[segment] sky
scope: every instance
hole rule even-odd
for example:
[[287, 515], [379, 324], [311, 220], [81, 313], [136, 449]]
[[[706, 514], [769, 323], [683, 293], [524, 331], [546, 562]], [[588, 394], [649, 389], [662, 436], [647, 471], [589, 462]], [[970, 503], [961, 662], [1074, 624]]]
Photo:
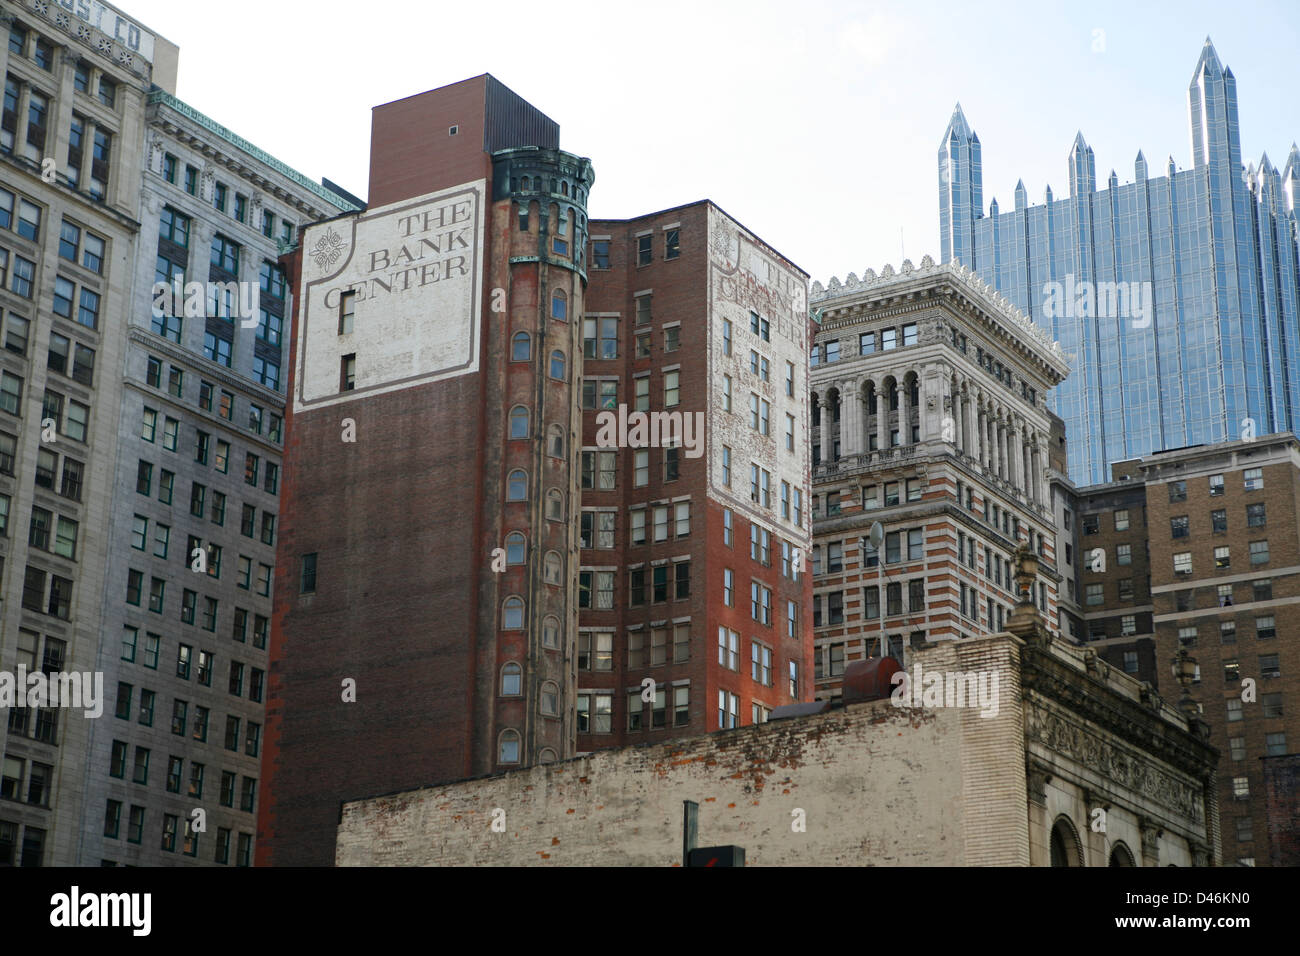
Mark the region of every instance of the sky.
[[1290, 2], [951, 2], [926, 3], [730, 0], [643, 2], [573, 0], [560, 6], [531, 2], [375, 4], [373, 19], [356, 16], [365, 6], [328, 0], [222, 0], [221, 7], [173, 0], [118, 0], [122, 11], [181, 47], [177, 96], [318, 182], [323, 175], [364, 199], [368, 191], [370, 108], [488, 71], [560, 124], [562, 149], [592, 158], [596, 179], [590, 197], [589, 218], [628, 218], [708, 197], [817, 280], [939, 254], [937, 149], [958, 100], [983, 146], [984, 201], [1011, 207], [1016, 180], [1023, 178], [1031, 204], [1040, 204], [1049, 183], [1058, 197], [1068, 193], [1066, 156], [1077, 131], [1094, 150], [1099, 183], [1114, 169], [1121, 183], [1132, 181], [1134, 157], [1143, 149], [1154, 177], [1171, 154], [1179, 169], [1191, 165], [1186, 88], [1207, 35], [1237, 80], [1243, 162], [1266, 154], [1280, 167], [1300, 133], [1300, 99], [1293, 94], [1300, 4]]

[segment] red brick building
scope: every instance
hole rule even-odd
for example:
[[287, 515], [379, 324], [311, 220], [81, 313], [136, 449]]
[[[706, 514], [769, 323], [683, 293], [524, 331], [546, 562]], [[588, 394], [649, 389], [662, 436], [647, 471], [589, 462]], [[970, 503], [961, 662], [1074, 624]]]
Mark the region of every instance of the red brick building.
[[[587, 223], [591, 163], [558, 149], [558, 126], [488, 75], [375, 108], [369, 209], [309, 227], [285, 264], [295, 294], [290, 392], [257, 858], [261, 865], [330, 865], [341, 801], [567, 758], [581, 751], [750, 723], [780, 704], [810, 699], [811, 580], [799, 569], [810, 547], [807, 276], [708, 201], [630, 221]], [[657, 433], [601, 434], [600, 413], [660, 413], [675, 425], [668, 448]], [[724, 406], [724, 382], [734, 388], [735, 407]]]
[[[580, 619], [577, 670], [579, 751], [762, 722], [776, 706], [811, 699], [811, 577], [803, 570], [810, 542], [809, 488], [807, 275], [709, 201], [703, 201], [630, 220], [594, 221], [584, 335]], [[677, 447], [662, 447], [661, 434], [612, 443], [602, 424], [679, 412], [686, 424]]]
[[[295, 301], [284, 488], [272, 639], [270, 688], [257, 861], [265, 865], [330, 865], [339, 804], [346, 797], [485, 773], [540, 753], [569, 754], [574, 741], [569, 680], [576, 626], [576, 578], [562, 566], [576, 554], [577, 457], [571, 446], [577, 427], [578, 322], [583, 308], [586, 201], [593, 177], [589, 161], [558, 150], [558, 125], [487, 75], [375, 108], [373, 119], [369, 209], [303, 230], [299, 249], [286, 259]], [[568, 691], [553, 720], [535, 716], [547, 681]]]

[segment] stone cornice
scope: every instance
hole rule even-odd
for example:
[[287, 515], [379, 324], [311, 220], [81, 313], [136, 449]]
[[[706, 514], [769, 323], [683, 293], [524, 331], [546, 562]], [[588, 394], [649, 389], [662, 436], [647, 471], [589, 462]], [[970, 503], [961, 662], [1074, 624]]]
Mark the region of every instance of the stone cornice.
[[[189, 145], [199, 149], [205, 154], [240, 172], [260, 187], [287, 201], [291, 201], [314, 219], [327, 218], [341, 212], [360, 211], [350, 201], [330, 191], [165, 91], [157, 88], [149, 93], [150, 122]], [[238, 157], [233, 151], [221, 151], [217, 145], [220, 140], [288, 180], [296, 186], [323, 201], [323, 206], [318, 210]], [[208, 135], [204, 135], [167, 114], [164, 108], [183, 118]]]
[[[1102, 777], [1120, 790], [1126, 790], [1155, 802], [1180, 817], [1192, 828], [1203, 828], [1206, 824], [1206, 808], [1203, 801], [1203, 777], [1184, 770], [1182, 777], [1153, 764], [1149, 757], [1165, 760], [1164, 755], [1147, 752], [1141, 742], [1134, 741], [1132, 733], [1111, 735], [1097, 732], [1068, 709], [1058, 709], [1031, 698], [1026, 701], [1025, 718], [1026, 744], [1037, 743], [1051, 752], [1071, 759]], [[1114, 794], [1090, 793], [1092, 801], [1104, 802]]]
[[1027, 645], [1022, 656], [1022, 686], [1088, 720], [1199, 781], [1203, 781], [1213, 774], [1217, 765], [1217, 751], [1207, 742], [1162, 718], [1154, 709], [1156, 701], [1146, 704], [1131, 700], [1109, 686], [1105, 679], [1069, 666], [1051, 653], [1050, 649]]
[[[869, 268], [860, 281], [852, 272], [844, 284], [835, 276], [825, 289], [819, 281], [813, 284], [809, 300], [824, 327], [839, 327], [838, 318], [871, 311], [873, 318], [881, 304], [900, 298], [918, 297], [918, 303], [934, 305], [945, 301], [978, 325], [982, 325], [1022, 360], [1037, 363], [1042, 375], [1054, 385], [1069, 374], [1070, 366], [1060, 346], [999, 293], [966, 267], [956, 263], [936, 264], [926, 255], [918, 269], [907, 259], [898, 274], [887, 264], [879, 277]], [[886, 310], [899, 307], [884, 304]]]

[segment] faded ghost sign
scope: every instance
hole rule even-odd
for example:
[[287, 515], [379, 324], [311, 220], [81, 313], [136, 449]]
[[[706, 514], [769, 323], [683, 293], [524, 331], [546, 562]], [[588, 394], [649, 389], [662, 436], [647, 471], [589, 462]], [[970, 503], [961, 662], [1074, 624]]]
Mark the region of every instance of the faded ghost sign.
[[[485, 181], [481, 180], [350, 217], [311, 226], [302, 237], [303, 269], [301, 327], [295, 409], [318, 407], [477, 371], [478, 321], [482, 290]], [[344, 390], [350, 373], [352, 388]]]

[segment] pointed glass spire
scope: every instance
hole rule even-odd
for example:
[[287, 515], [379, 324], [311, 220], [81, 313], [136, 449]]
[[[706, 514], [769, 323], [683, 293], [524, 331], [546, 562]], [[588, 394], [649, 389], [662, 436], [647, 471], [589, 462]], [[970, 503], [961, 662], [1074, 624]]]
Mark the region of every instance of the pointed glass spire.
[[1193, 84], [1204, 70], [1208, 76], [1217, 77], [1223, 75], [1223, 68], [1214, 46], [1211, 37], [1207, 36], [1193, 73]]
[[959, 102], [955, 107], [947, 127], [944, 132], [941, 146], [950, 143], [959, 143], [968, 142], [972, 139], [973, 134]]

